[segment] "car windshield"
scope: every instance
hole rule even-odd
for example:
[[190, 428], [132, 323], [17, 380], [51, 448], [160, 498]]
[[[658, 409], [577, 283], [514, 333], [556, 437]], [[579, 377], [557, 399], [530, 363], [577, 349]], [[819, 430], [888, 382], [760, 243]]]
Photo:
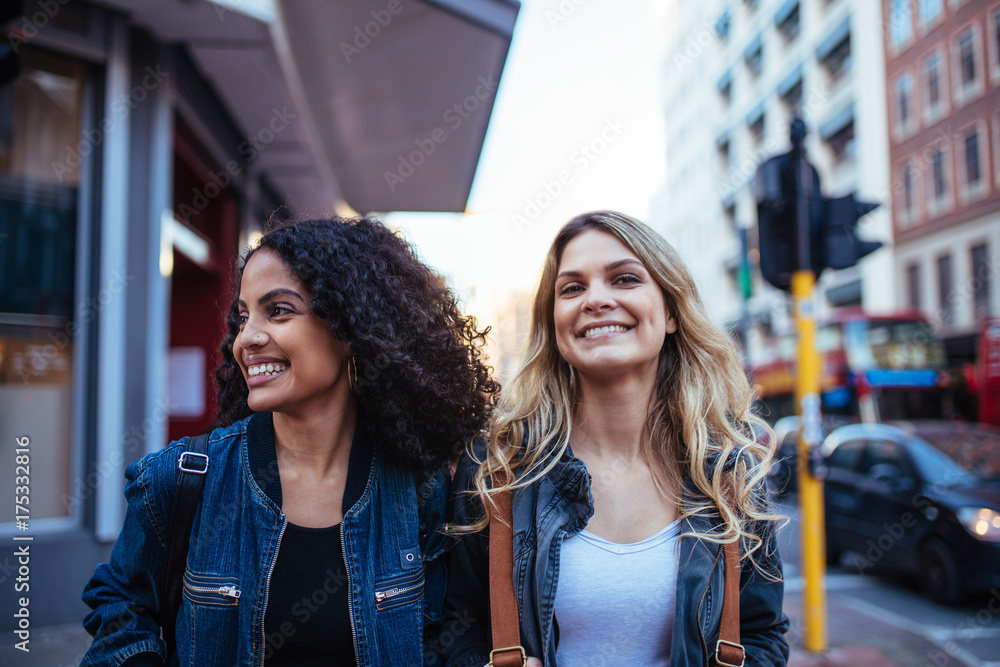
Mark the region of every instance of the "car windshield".
[[958, 428], [918, 428], [919, 436], [946, 454], [964, 468], [982, 478], [1000, 479], [1000, 430], [980, 427]]
[[971, 473], [946, 454], [918, 436], [909, 441], [909, 450], [915, 465], [918, 469], [926, 483], [933, 485], [946, 486], [962, 482], [966, 482], [974, 477]]

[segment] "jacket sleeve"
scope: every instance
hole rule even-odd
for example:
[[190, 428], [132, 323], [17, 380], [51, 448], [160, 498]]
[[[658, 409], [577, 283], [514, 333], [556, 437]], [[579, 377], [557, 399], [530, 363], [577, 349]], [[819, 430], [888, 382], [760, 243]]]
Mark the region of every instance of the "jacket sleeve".
[[[489, 609], [488, 552], [488, 529], [480, 532], [459, 535], [448, 557], [448, 581], [445, 604], [445, 618], [438, 644], [449, 667], [481, 667], [488, 662], [491, 643]], [[482, 516], [482, 507], [477, 498], [471, 494], [477, 464], [466, 454], [460, 462], [456, 473], [451, 497], [453, 524], [457, 526], [468, 525]]]
[[786, 665], [789, 657], [789, 645], [785, 634], [789, 628], [789, 618], [783, 611], [783, 582], [781, 578], [782, 568], [775, 537], [776, 527], [772, 522], [763, 532], [764, 542], [758, 552], [757, 565], [744, 560], [741, 571], [740, 613], [741, 641], [746, 650], [746, 665], [779, 667]]
[[125, 472], [127, 509], [122, 530], [113, 548], [109, 562], [100, 564], [83, 591], [83, 601], [93, 610], [84, 618], [84, 628], [95, 638], [81, 664], [85, 666], [164, 665], [166, 658], [166, 646], [161, 638], [157, 615], [160, 608], [160, 587], [163, 576], [168, 531], [173, 500], [175, 478], [171, 473], [177, 454], [177, 446], [168, 448], [130, 464]]

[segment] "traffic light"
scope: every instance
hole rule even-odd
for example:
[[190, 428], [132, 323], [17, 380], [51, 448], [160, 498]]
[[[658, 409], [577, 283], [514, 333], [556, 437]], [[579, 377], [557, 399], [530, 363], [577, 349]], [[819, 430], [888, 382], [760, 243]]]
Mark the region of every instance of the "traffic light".
[[[799, 119], [794, 119], [791, 128], [793, 150], [765, 161], [757, 170], [755, 188], [757, 201], [759, 265], [763, 276], [772, 286], [785, 291], [790, 291], [792, 274], [799, 270], [811, 270], [818, 276], [825, 268], [842, 269], [856, 265], [859, 259], [881, 247], [881, 243], [857, 239], [857, 225], [860, 218], [877, 208], [879, 204], [858, 201], [854, 194], [834, 199], [822, 197], [820, 180], [816, 169], [806, 160], [803, 145], [806, 125]], [[806, 219], [800, 220], [800, 205]], [[800, 234], [806, 234], [809, 238], [801, 239]]]
[[[798, 259], [799, 227], [797, 220], [797, 203], [795, 169], [797, 162], [790, 151], [770, 159], [759, 167], [757, 174], [756, 191], [757, 200], [759, 265], [763, 277], [776, 288], [789, 291], [792, 274], [800, 268]], [[808, 165], [812, 178], [811, 192], [817, 196], [806, 196], [811, 218], [821, 209], [821, 201], [817, 199], [820, 188], [819, 174], [812, 165]]]
[[[0, 43], [0, 86], [16, 79], [20, 72], [20, 65], [18, 53], [12, 41], [8, 35], [8, 28], [0, 29], [3, 39]], [[21, 0], [3, 0], [0, 4], [0, 26], [4, 26], [12, 20], [21, 16], [22, 12], [22, 5]]]
[[823, 200], [822, 218], [817, 226], [820, 232], [817, 242], [813, 244], [813, 269], [817, 275], [825, 268], [840, 269], [848, 268], [857, 264], [858, 260], [881, 247], [883, 243], [860, 240], [857, 236], [858, 219], [879, 207], [879, 204], [859, 201], [852, 194], [841, 198]]

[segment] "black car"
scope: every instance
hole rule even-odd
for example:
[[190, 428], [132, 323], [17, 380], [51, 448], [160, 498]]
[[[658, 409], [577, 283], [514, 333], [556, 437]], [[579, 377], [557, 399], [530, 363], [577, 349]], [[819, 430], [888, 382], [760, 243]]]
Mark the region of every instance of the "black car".
[[[768, 483], [775, 496], [780, 497], [797, 492], [797, 449], [799, 426], [799, 416], [792, 415], [779, 419], [774, 425], [775, 440], [777, 444], [768, 477]], [[824, 416], [821, 423], [823, 436], [827, 435], [833, 429], [848, 423], [848, 417]]]
[[[827, 560], [839, 564], [842, 552], [853, 551], [859, 572], [888, 571], [915, 574], [925, 595], [941, 603], [954, 604], [970, 593], [1000, 586], [1000, 450], [1000, 431], [993, 428], [938, 423], [864, 424], [844, 426], [833, 431], [822, 445], [829, 473], [825, 486]], [[940, 447], [920, 435], [926, 431]], [[959, 462], [974, 464], [971, 470]]]

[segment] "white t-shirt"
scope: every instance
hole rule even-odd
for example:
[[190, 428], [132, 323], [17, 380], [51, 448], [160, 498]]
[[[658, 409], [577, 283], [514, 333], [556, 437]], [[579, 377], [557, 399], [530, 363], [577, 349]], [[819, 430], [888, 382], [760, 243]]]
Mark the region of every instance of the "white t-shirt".
[[559, 631], [556, 659], [559, 667], [598, 667], [602, 666], [663, 667], [670, 665], [671, 637], [675, 607], [677, 572], [677, 544], [681, 523], [677, 520], [651, 537], [635, 544], [617, 544], [585, 531], [566, 539], [562, 545], [555, 605], [555, 616]]

